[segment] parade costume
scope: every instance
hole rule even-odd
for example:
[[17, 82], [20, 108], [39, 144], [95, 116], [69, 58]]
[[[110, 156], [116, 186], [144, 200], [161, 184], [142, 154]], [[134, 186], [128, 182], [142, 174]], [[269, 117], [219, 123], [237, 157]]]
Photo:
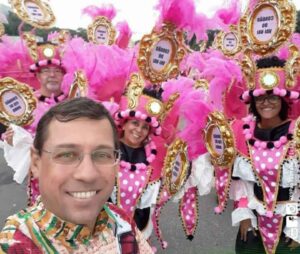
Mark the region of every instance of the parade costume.
[[[102, 23], [103, 25], [102, 29], [96, 29], [95, 33], [97, 33], [96, 38], [88, 33], [89, 38], [88, 39], [93, 41], [94, 43], [99, 44], [106, 45], [110, 45], [114, 44], [123, 49], [127, 49], [132, 33], [131, 29], [126, 21], [118, 22], [115, 27], [111, 24], [117, 13], [116, 8], [112, 5], [103, 5], [99, 7], [92, 5], [86, 7], [82, 10], [82, 14], [88, 15], [93, 19], [93, 23]], [[118, 35], [116, 38], [116, 34]]]
[[[29, 171], [30, 163], [30, 149], [38, 122], [44, 113], [52, 106], [67, 98], [63, 92], [57, 95], [46, 96], [41, 93], [38, 80], [36, 74], [42, 68], [50, 66], [58, 67], [64, 74], [65, 70], [61, 61], [61, 54], [63, 50], [63, 45], [58, 45], [51, 43], [38, 44], [33, 35], [26, 34], [23, 35], [23, 39], [14, 43], [6, 39], [1, 45], [0, 49], [2, 53], [2, 61], [4, 66], [1, 75], [6, 76], [11, 76], [16, 79], [25, 82], [35, 90], [34, 95], [36, 99], [37, 103], [36, 109], [32, 112], [33, 120], [30, 124], [22, 127], [14, 125], [11, 125], [14, 132], [13, 147], [5, 142], [4, 143], [4, 156], [8, 164], [15, 172], [14, 179], [17, 183], [21, 184], [28, 175], [28, 186], [27, 190], [28, 194], [28, 202], [30, 205], [34, 203], [36, 198], [39, 194], [38, 187], [38, 182], [34, 179]], [[7, 50], [6, 47], [10, 48], [15, 51]]]
[[122, 210], [109, 203], [105, 204], [96, 221], [93, 233], [86, 226], [73, 224], [62, 220], [46, 209], [39, 198], [36, 204], [8, 218], [5, 226], [0, 234], [0, 253], [15, 253], [21, 251], [36, 253], [116, 253], [152, 253], [151, 248], [144, 239], [140, 232], [136, 231], [135, 226]]
[[[241, 120], [237, 120], [232, 123], [232, 128], [235, 135], [235, 141], [237, 148], [237, 156], [234, 161], [232, 175], [234, 178], [231, 185], [230, 196], [235, 202], [235, 209], [232, 214], [233, 226], [239, 225], [240, 220], [250, 219], [253, 227], [259, 230], [261, 237], [257, 244], [262, 241], [264, 248], [267, 253], [276, 253], [277, 246], [283, 234], [296, 242], [300, 242], [298, 224], [294, 228], [290, 226], [290, 216], [296, 216], [294, 219], [298, 221], [298, 201], [300, 193], [299, 186], [299, 162], [294, 141], [297, 128], [294, 120], [288, 120], [284, 121], [278, 126], [268, 129], [261, 129], [258, 124], [260, 119], [256, 120], [250, 115]], [[284, 67], [277, 66], [276, 59], [271, 58], [270, 63], [271, 66], [259, 67], [254, 74], [254, 87], [247, 83], [251, 90], [247, 90], [242, 94], [241, 99], [245, 101], [255, 100], [256, 96], [275, 95], [282, 99], [282, 109], [284, 101], [291, 102], [299, 99], [300, 95], [297, 82], [289, 83], [286, 73], [289, 65], [289, 59]], [[236, 249], [237, 253], [243, 253], [244, 248], [249, 248], [246, 243], [241, 243], [241, 239], [237, 238]], [[289, 210], [297, 209], [293, 212]], [[295, 105], [290, 104], [292, 108]]]
[[[118, 176], [116, 190], [116, 201], [119, 206], [125, 210], [128, 216], [135, 219], [139, 228], [143, 233], [146, 239], [150, 237], [152, 230], [151, 215], [153, 211], [160, 184], [161, 168], [154, 165], [158, 152], [156, 142], [157, 140], [151, 137], [160, 135], [162, 130], [159, 121], [159, 117], [164, 113], [164, 106], [162, 102], [155, 98], [142, 93], [142, 89], [139, 90], [129, 85], [125, 96], [122, 96], [119, 109], [115, 114], [115, 121], [122, 135], [122, 126], [130, 119], [144, 120], [149, 124], [150, 128], [146, 143], [144, 146], [137, 148], [132, 148], [121, 141], [121, 148], [122, 154]], [[133, 78], [138, 76], [133, 74]], [[164, 154], [163, 149], [160, 153]]]

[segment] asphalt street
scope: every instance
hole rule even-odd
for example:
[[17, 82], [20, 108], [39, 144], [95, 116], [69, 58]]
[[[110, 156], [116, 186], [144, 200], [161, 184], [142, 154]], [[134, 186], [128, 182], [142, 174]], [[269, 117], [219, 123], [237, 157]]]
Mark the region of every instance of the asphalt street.
[[[190, 254], [234, 254], [234, 245], [237, 228], [231, 228], [231, 217], [230, 212], [232, 208], [231, 202], [227, 207], [227, 211], [220, 215], [215, 215], [213, 209], [216, 204], [216, 197], [213, 193], [199, 198], [199, 221], [196, 234], [193, 241], [186, 240], [178, 214], [178, 204], [169, 202], [163, 209], [161, 220], [161, 226], [164, 237], [168, 244], [168, 248], [162, 251], [159, 247], [155, 237], [152, 237], [152, 244], [158, 247], [158, 253], [171, 254], [179, 253]], [[2, 228], [8, 216], [25, 207], [27, 201], [26, 196], [26, 183], [19, 185], [13, 181], [13, 171], [7, 166], [3, 156], [3, 152], [0, 148], [0, 228]]]

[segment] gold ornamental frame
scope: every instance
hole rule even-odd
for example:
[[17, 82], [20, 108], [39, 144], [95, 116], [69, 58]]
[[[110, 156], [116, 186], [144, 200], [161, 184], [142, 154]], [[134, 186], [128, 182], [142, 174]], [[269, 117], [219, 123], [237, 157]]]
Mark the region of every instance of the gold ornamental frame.
[[106, 28], [108, 36], [107, 44], [103, 44], [106, 45], [111, 45], [115, 43], [116, 31], [111, 22], [109, 19], [103, 16], [98, 16], [93, 22], [93, 23], [88, 26], [87, 32], [87, 36], [89, 41], [95, 44], [100, 44], [96, 37], [96, 32], [98, 27], [102, 26]]
[[[237, 26], [231, 25], [229, 30], [228, 32], [222, 31], [217, 34], [215, 43], [216, 47], [217, 48], [222, 51], [224, 55], [231, 57], [235, 56], [236, 54], [240, 52], [242, 48], [241, 43], [238, 32]], [[235, 47], [231, 50], [227, 49], [224, 45], [224, 41], [225, 39], [229, 34], [233, 34], [235, 38], [237, 43]]]
[[293, 142], [295, 145], [296, 152], [299, 158], [300, 154], [300, 117], [298, 117], [298, 119], [296, 121], [294, 131], [294, 138]]
[[[233, 133], [229, 124], [223, 113], [216, 111], [209, 114], [207, 124], [205, 128], [205, 137], [206, 147], [208, 151], [211, 156], [211, 161], [214, 166], [224, 167], [228, 167], [232, 164], [235, 157], [236, 152]], [[216, 151], [214, 147], [213, 136], [213, 132], [215, 128], [219, 128], [218, 129], [220, 133], [224, 148], [222, 154], [220, 154]]]
[[194, 89], [201, 89], [207, 92], [208, 92], [209, 88], [209, 84], [208, 80], [204, 79], [197, 79], [196, 81], [195, 79]]
[[[85, 97], [87, 96], [87, 92], [88, 82], [86, 76], [83, 71], [79, 70], [74, 73], [74, 81], [71, 86], [69, 93], [68, 98]], [[79, 91], [79, 95], [78, 97], [78, 93]]]
[[[151, 83], [156, 84], [160, 83], [167, 80], [167, 79], [174, 78], [180, 74], [179, 65], [186, 52], [184, 44], [183, 35], [183, 31], [176, 31], [176, 27], [170, 23], [162, 24], [162, 30], [158, 31], [153, 30], [151, 34], [145, 35], [141, 39], [139, 51], [139, 56], [137, 62], [139, 68], [145, 79], [150, 81]], [[168, 41], [171, 45], [171, 49], [170, 60], [163, 66], [162, 70], [158, 71], [154, 70], [151, 63], [152, 52], [157, 44], [162, 41]]]
[[299, 50], [297, 46], [293, 44], [290, 44], [289, 47], [290, 56], [285, 65], [286, 79], [286, 86], [288, 89], [292, 89], [296, 86], [297, 80], [297, 76], [299, 75], [300, 65], [300, 55]]
[[[271, 54], [284, 43], [285, 43], [292, 34], [294, 30], [295, 26], [296, 18], [296, 9], [293, 3], [287, 0], [260, 0], [257, 4], [252, 11], [248, 8], [244, 15], [240, 20], [239, 27], [240, 36], [243, 47], [250, 47], [253, 51], [253, 52], [262, 56], [266, 55]], [[277, 19], [278, 26], [272, 38], [267, 41], [261, 41], [257, 39], [253, 33], [253, 24], [256, 17], [258, 13], [264, 9], [271, 8], [276, 15]]]
[[[7, 126], [11, 123], [22, 126], [31, 123], [33, 119], [32, 113], [35, 109], [37, 105], [37, 102], [33, 93], [33, 91], [27, 84], [19, 82], [13, 78], [7, 77], [0, 80], [0, 122]], [[2, 97], [5, 93], [10, 91], [16, 93], [22, 99], [25, 106], [25, 111], [22, 115], [17, 117], [10, 114], [5, 108], [3, 104]]]
[[[56, 20], [52, 10], [49, 4], [43, 1], [39, 0], [10, 0], [11, 6], [14, 11], [20, 19], [34, 27], [42, 29], [47, 29], [51, 28], [54, 24]], [[35, 20], [31, 18], [26, 7], [26, 3], [32, 3], [38, 6], [41, 11], [43, 14], [43, 20]]]
[[[187, 150], [187, 146], [185, 142], [178, 138], [174, 141], [172, 143], [168, 148], [166, 156], [164, 162], [163, 172], [164, 176], [163, 175], [164, 184], [169, 194], [173, 196], [174, 195], [182, 188], [187, 178], [189, 171], [190, 164], [188, 159]], [[178, 155], [179, 156], [181, 161], [180, 170], [180, 174], [177, 176], [176, 174], [176, 180], [172, 182], [172, 179], [175, 173], [177, 174], [177, 172], [174, 172], [174, 167], [177, 161], [176, 159]]]

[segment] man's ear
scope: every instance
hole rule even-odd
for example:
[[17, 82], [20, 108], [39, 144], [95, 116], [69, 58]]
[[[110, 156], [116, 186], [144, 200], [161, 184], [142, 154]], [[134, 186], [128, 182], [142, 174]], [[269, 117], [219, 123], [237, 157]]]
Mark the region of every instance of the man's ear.
[[40, 166], [41, 161], [40, 156], [38, 152], [35, 148], [31, 147], [31, 164], [30, 169], [34, 177], [34, 178], [38, 178], [40, 173], [40, 169], [41, 165]]

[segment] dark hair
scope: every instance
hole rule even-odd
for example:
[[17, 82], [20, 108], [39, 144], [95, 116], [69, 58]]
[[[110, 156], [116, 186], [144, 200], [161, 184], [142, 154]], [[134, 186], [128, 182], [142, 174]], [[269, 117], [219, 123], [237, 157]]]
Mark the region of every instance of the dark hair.
[[146, 95], [150, 97], [152, 97], [161, 101], [162, 99], [162, 92], [163, 92], [162, 88], [158, 87], [160, 88], [156, 87], [158, 88], [144, 88], [142, 92], [145, 96]]
[[[278, 56], [271, 56], [269, 57], [261, 58], [256, 61], [256, 65], [258, 69], [268, 68], [275, 67], [284, 67], [286, 61], [277, 57]], [[282, 121], [286, 120], [288, 117], [288, 112], [289, 108], [288, 104], [284, 98], [280, 97], [281, 101], [281, 109], [279, 113], [279, 116]], [[261, 121], [261, 117], [258, 112], [256, 108], [255, 101], [255, 99], [252, 93], [250, 95], [251, 98], [250, 101], [249, 111], [256, 117], [258, 123]], [[269, 90], [268, 92], [267, 90], [267, 94], [273, 94], [273, 90]]]
[[113, 132], [114, 143], [115, 149], [119, 149], [119, 143], [117, 131], [113, 118], [103, 105], [92, 100], [87, 98], [82, 97], [80, 98], [69, 99], [55, 105], [54, 107], [50, 108], [40, 120], [38, 124], [34, 141], [34, 148], [41, 154], [42, 149], [46, 139], [47, 139], [48, 130], [50, 122], [54, 119], [60, 122], [68, 122], [76, 119], [85, 117], [89, 119], [100, 120], [104, 119], [108, 119], [111, 125]]
[[54, 46], [58, 46], [58, 43], [55, 43], [51, 41], [47, 41], [43, 42], [37, 42], [37, 46], [49, 45], [49, 44]]
[[272, 57], [267, 57], [259, 59], [256, 61], [256, 65], [258, 69], [268, 68], [275, 67], [284, 67], [286, 62], [285, 60], [281, 59], [276, 56], [270, 56]]
[[[282, 121], [285, 121], [288, 117], [288, 113], [289, 107], [287, 102], [281, 97], [280, 96], [281, 102], [281, 109], [279, 113], [279, 116]], [[259, 122], [261, 121], [261, 117], [258, 112], [256, 108], [255, 101], [255, 99], [252, 95], [250, 102], [249, 111], [256, 117], [256, 121]]]

